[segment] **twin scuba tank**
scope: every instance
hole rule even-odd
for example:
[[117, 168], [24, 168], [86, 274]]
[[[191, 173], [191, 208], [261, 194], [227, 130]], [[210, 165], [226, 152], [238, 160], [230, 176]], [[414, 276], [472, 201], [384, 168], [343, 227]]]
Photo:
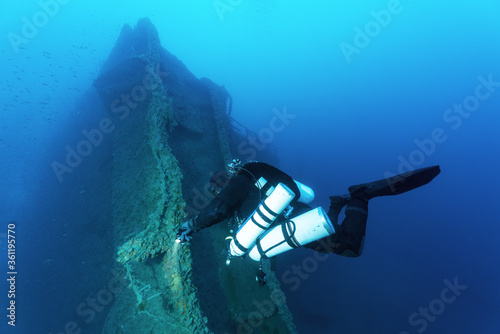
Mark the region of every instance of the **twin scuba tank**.
[[[289, 205], [295, 196], [294, 192], [282, 182], [275, 187], [271, 187], [268, 192], [269, 196], [263, 200], [249, 218], [242, 224], [229, 246], [229, 257], [237, 257], [247, 254], [255, 261], [259, 261], [263, 258], [269, 258], [335, 233], [334, 227], [323, 209], [318, 207], [291, 219], [287, 219], [275, 227], [268, 229], [276, 219]], [[314, 198], [313, 190], [299, 182], [295, 181], [300, 191], [299, 203], [310, 204]], [[255, 185], [261, 190], [267, 182], [264, 178], [260, 178]]]

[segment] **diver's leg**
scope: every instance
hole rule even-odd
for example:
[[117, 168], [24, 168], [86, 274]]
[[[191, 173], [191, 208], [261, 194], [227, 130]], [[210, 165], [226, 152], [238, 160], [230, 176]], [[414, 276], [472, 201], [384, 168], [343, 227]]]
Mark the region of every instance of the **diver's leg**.
[[331, 196], [329, 197], [330, 201], [330, 205], [329, 210], [327, 214], [334, 226], [335, 228], [338, 224], [338, 216], [340, 213], [343, 207], [346, 206], [350, 199], [349, 195], [344, 195], [340, 196], [336, 195], [338, 196]]
[[352, 257], [360, 256], [363, 250], [368, 214], [368, 201], [374, 197], [400, 194], [429, 183], [440, 172], [439, 165], [397, 175], [393, 177], [369, 183], [349, 187], [351, 198], [347, 205], [345, 212], [346, 216], [338, 233], [337, 240], [339, 244], [333, 251], [338, 254], [345, 256]]
[[345, 210], [345, 214], [346, 216], [341, 226], [339, 237], [339, 244], [335, 252], [340, 255], [350, 257], [356, 257], [360, 256], [363, 250], [368, 214], [368, 201], [362, 198], [352, 197]]
[[428, 183], [441, 172], [439, 166], [432, 166], [393, 176], [393, 177], [369, 183], [349, 187], [349, 191], [351, 195], [351, 199], [347, 205], [345, 212], [346, 216], [341, 226], [341, 230], [337, 240], [341, 243], [335, 252], [344, 256], [355, 257], [360, 256], [363, 250], [368, 214], [368, 201], [375, 197], [401, 194]]
[[[349, 191], [351, 196], [350, 201], [348, 196], [334, 196], [330, 197], [332, 203], [328, 215], [333, 224], [335, 229], [335, 233], [304, 246], [319, 252], [328, 253], [334, 253], [345, 256], [352, 257], [360, 256], [363, 250], [367, 222], [368, 214], [368, 201], [374, 197], [400, 194], [429, 183], [440, 171], [439, 166], [424, 168], [397, 175], [390, 178], [349, 187]], [[338, 215], [341, 209], [345, 204], [345, 198], [347, 201], [347, 207], [345, 211], [346, 216], [342, 224], [338, 225]]]
[[[339, 205], [335, 205], [336, 201], [332, 201], [328, 215], [334, 225], [335, 233], [303, 246], [322, 253], [335, 253], [343, 256], [354, 257], [360, 256], [363, 248], [368, 212], [368, 201], [363, 198], [350, 198], [345, 196], [343, 201]], [[346, 217], [341, 225], [337, 225], [338, 213], [345, 204], [347, 204], [345, 211]], [[337, 216], [331, 215], [335, 212]], [[339, 201], [339, 198], [334, 199]]]
[[318, 252], [327, 253], [337, 253], [338, 249], [341, 245], [344, 235], [341, 230], [341, 227], [338, 223], [338, 216], [342, 209], [344, 207], [348, 204], [351, 199], [348, 194], [346, 195], [338, 196], [330, 196], [330, 206], [327, 214], [334, 227], [335, 233], [323, 238], [305, 245], [303, 247], [312, 249]]

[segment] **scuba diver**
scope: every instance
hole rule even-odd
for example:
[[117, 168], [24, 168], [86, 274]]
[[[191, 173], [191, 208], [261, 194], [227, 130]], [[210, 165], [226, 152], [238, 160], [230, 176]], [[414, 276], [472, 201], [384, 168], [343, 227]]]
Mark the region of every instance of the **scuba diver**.
[[[359, 257], [363, 250], [368, 213], [368, 201], [375, 197], [397, 195], [425, 185], [440, 173], [439, 165], [415, 170], [380, 180], [348, 187], [349, 194], [330, 196], [330, 206], [327, 214], [321, 207], [313, 209], [308, 205], [314, 198], [314, 191], [273, 166], [260, 162], [250, 162], [243, 165], [239, 159], [235, 159], [229, 166], [229, 177], [222, 183], [212, 180], [211, 184], [218, 185], [217, 195], [198, 215], [184, 222], [177, 232], [176, 241], [182, 244], [190, 241], [195, 232], [234, 217], [239, 226], [234, 237], [229, 237], [228, 264], [231, 258], [247, 255], [255, 261], [272, 257], [294, 248], [305, 247], [324, 253], [333, 253], [349, 257]], [[345, 218], [342, 223], [338, 225], [338, 215], [345, 206]]]

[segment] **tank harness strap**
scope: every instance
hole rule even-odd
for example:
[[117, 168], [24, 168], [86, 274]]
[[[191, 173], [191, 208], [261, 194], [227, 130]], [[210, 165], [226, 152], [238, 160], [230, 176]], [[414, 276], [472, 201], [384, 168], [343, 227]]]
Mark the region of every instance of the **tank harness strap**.
[[238, 240], [236, 236], [235, 236], [233, 240], [234, 240], [235, 244], [242, 252], [246, 253], [248, 250], [248, 248], [244, 247]]
[[[295, 237], [295, 223], [291, 220], [286, 220], [281, 224], [283, 236], [284, 236], [284, 240], [264, 251], [261, 244], [261, 238], [257, 239], [256, 244], [257, 249], [262, 258], [268, 259], [266, 253], [275, 248], [286, 242], [291, 248], [298, 248], [302, 246]], [[290, 233], [288, 233], [288, 228], [287, 228], [290, 223]]]
[[[256, 212], [260, 217], [262, 220], [269, 224], [271, 224], [278, 215], [278, 214], [273, 211], [263, 202], [257, 207]], [[254, 224], [263, 230], [267, 230], [267, 227], [260, 224], [254, 219], [254, 215], [252, 215], [251, 219]], [[261, 205], [270, 215], [274, 216], [274, 219], [270, 219], [262, 212]]]
[[[282, 224], [282, 231], [284, 238], [285, 242], [292, 248], [298, 248], [302, 246], [300, 244], [295, 237], [295, 233], [296, 229], [295, 228], [295, 224], [292, 220], [288, 220]], [[290, 233], [288, 233], [288, 227], [290, 223]]]
[[266, 227], [260, 224], [255, 220], [253, 216], [250, 219], [252, 222], [254, 224], [263, 230], [266, 230]]
[[266, 255], [265, 251], [263, 251], [260, 241], [260, 239], [258, 239], [256, 243], [257, 249], [261, 256], [261, 259], [268, 259], [267, 255]]
[[[261, 204], [262, 207], [271, 215], [275, 218], [280, 214], [276, 212], [275, 212], [270, 208], [268, 207], [264, 201]], [[262, 211], [260, 211], [260, 206], [258, 207], [259, 213], [267, 223], [268, 221], [272, 222], [272, 220], [271, 220], [266, 216], [262, 214]]]

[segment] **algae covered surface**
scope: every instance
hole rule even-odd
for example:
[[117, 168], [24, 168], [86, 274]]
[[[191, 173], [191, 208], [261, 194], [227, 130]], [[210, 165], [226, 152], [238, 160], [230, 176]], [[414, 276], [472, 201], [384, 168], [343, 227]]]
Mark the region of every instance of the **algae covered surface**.
[[259, 287], [255, 280], [258, 264], [248, 259], [235, 260], [230, 266], [226, 266], [226, 248], [224, 240], [228, 233], [228, 225], [223, 223], [197, 233], [191, 245], [175, 244], [175, 233], [180, 224], [190, 215], [196, 214], [213, 197], [206, 190], [208, 177], [221, 169], [232, 159], [231, 141], [234, 137], [231, 129], [228, 109], [229, 93], [208, 79], [197, 79], [177, 58], [161, 47], [156, 29], [148, 19], [142, 19], [134, 29], [126, 25], [100, 75], [93, 83], [117, 129], [113, 132], [112, 201], [113, 222], [115, 227], [116, 271], [127, 286], [116, 295], [116, 301], [107, 317], [102, 333], [295, 333], [295, 328], [283, 294], [268, 262], [263, 263], [269, 278], [266, 287]]

